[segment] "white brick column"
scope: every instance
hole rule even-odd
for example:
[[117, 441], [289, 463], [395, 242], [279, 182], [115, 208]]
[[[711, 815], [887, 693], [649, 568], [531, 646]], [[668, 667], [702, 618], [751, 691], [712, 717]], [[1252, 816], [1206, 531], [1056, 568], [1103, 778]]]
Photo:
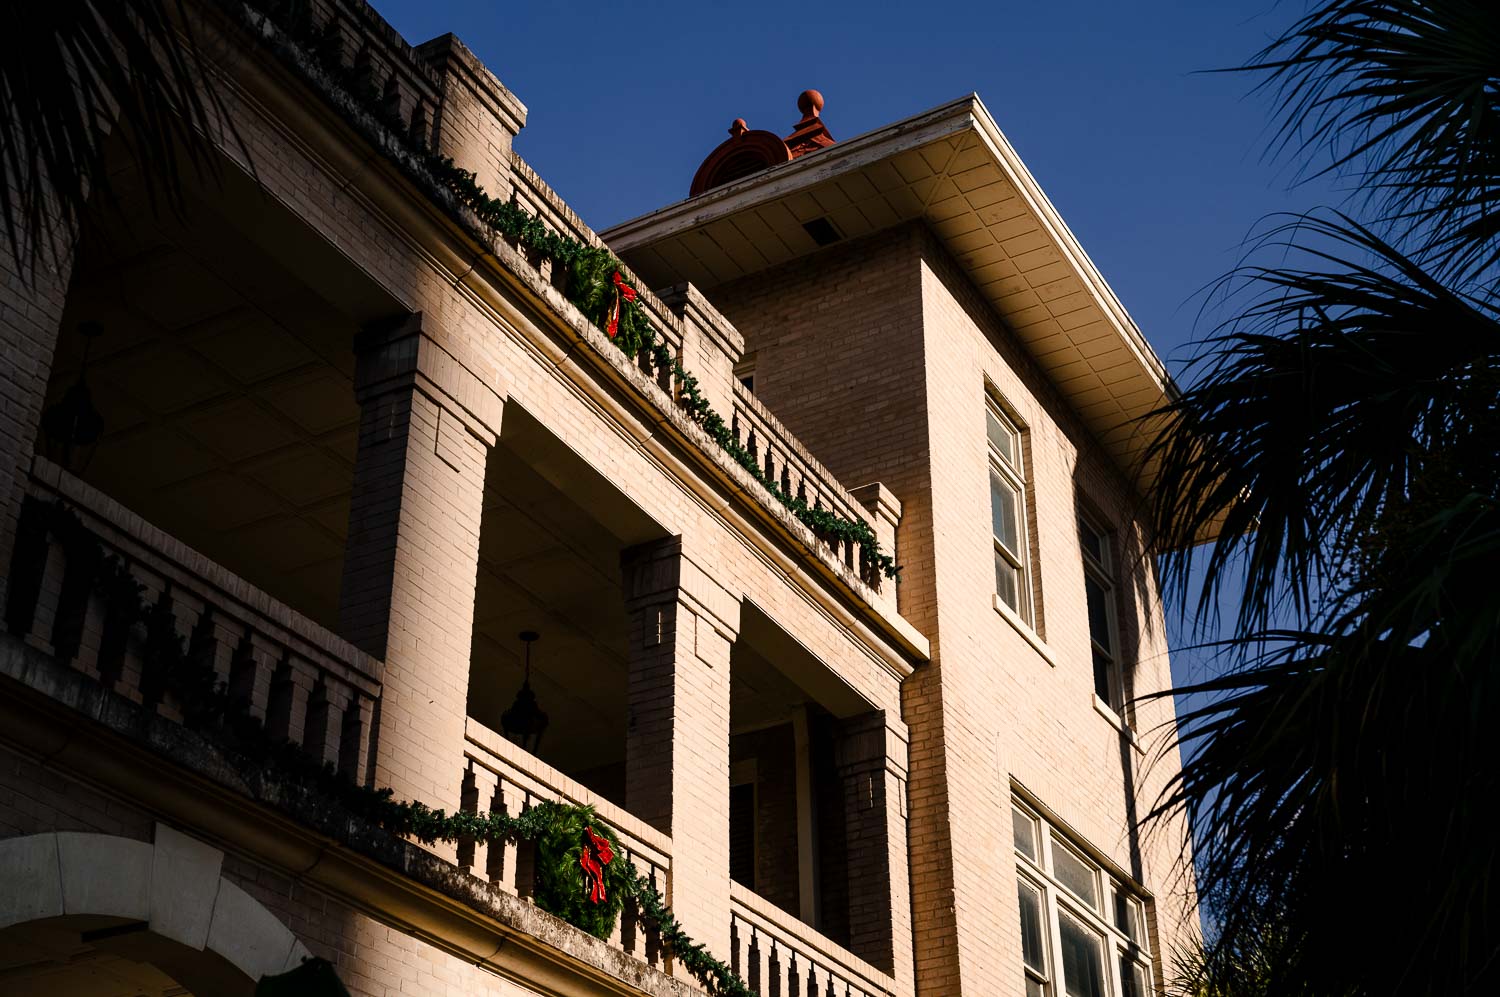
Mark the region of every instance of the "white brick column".
[[689, 935], [716, 954], [729, 953], [730, 931], [728, 835], [730, 652], [739, 628], [739, 603], [684, 555], [680, 537], [626, 550], [622, 559], [629, 623], [629, 716], [626, 753], [626, 805], [633, 813], [672, 836], [672, 864], [668, 900]]
[[385, 661], [378, 715], [374, 783], [394, 790], [398, 799], [413, 799], [450, 812], [459, 810], [464, 769], [464, 733], [486, 455], [498, 435], [503, 402], [499, 395], [441, 348], [423, 329], [420, 314], [391, 329], [368, 331], [359, 338], [356, 392], [363, 410], [340, 602], [340, 631], [353, 644]]

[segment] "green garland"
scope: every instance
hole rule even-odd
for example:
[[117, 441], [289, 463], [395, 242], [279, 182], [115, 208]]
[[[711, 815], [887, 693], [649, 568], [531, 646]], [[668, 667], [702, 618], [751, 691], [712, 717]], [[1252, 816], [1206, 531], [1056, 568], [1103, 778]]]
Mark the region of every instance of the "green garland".
[[[274, 0], [266, 6], [266, 15], [315, 60], [321, 70], [402, 143], [415, 163], [485, 226], [535, 257], [549, 260], [568, 274], [565, 296], [601, 331], [617, 305], [615, 274], [634, 291], [639, 291], [626, 266], [608, 250], [562, 235], [512, 202], [490, 198], [473, 173], [430, 150], [416, 122], [403, 124], [390, 91], [383, 95], [375, 87], [364, 48], [352, 68], [343, 65], [336, 28], [314, 26], [307, 0]], [[861, 575], [869, 581], [883, 575], [899, 582], [899, 568], [891, 555], [883, 552], [873, 531], [864, 520], [846, 518], [783, 492], [763, 471], [756, 459], [735, 440], [730, 428], [701, 393], [698, 380], [683, 367], [657, 333], [639, 300], [619, 300], [619, 328], [610, 341], [632, 360], [644, 354], [656, 373], [670, 371], [677, 383], [679, 403], [723, 450], [768, 490], [793, 516], [830, 544], [850, 543], [858, 548]]]
[[[18, 546], [49, 533], [64, 547], [70, 564], [89, 566], [91, 587], [104, 601], [105, 621], [99, 652], [103, 660], [112, 641], [120, 651], [132, 632], [143, 632], [141, 689], [147, 710], [170, 694], [190, 730], [213, 733], [215, 742], [247, 770], [274, 774], [279, 782], [338, 802], [347, 812], [389, 832], [430, 845], [438, 842], [533, 843], [536, 849], [534, 899], [538, 907], [599, 938], [608, 940], [626, 898], [634, 898], [641, 920], [658, 935], [664, 946], [713, 996], [752, 997], [741, 978], [686, 933], [652, 881], [625, 857], [616, 833], [589, 806], [543, 801], [516, 815], [462, 811], [450, 814], [417, 801], [395, 801], [392, 789], [360, 786], [327, 764], [319, 764], [294, 743], [274, 737], [214, 673], [208, 613], [187, 639], [179, 633], [169, 589], [152, 602], [123, 559], [104, 552], [101, 540], [59, 499], [48, 503], [30, 495], [23, 500]], [[605, 901], [595, 905], [583, 894], [580, 852], [586, 826], [607, 840], [616, 857], [604, 866]]]

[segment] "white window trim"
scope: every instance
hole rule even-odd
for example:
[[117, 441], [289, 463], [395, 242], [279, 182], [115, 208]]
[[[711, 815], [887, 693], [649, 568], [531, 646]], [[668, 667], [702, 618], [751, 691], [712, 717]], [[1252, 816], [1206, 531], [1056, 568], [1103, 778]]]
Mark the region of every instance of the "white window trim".
[[1051, 650], [1038, 634], [1003, 600], [998, 593], [993, 593], [993, 605], [995, 610], [1052, 668], [1058, 667], [1056, 658]]
[[[995, 415], [1003, 425], [1013, 431], [1015, 436], [1016, 458], [1013, 464], [998, 453], [990, 443], [986, 432], [986, 452], [990, 469], [998, 472], [1016, 491], [1018, 497], [1017, 522], [1017, 549], [1014, 553], [1019, 563], [1015, 565], [1019, 573], [1017, 596], [1022, 612], [1011, 611], [1029, 628], [1036, 614], [1033, 592], [1030, 540], [1030, 513], [1027, 497], [1026, 466], [1024, 454], [1025, 438], [1024, 428], [1007, 410], [993, 394], [987, 391], [985, 395], [987, 413]], [[1012, 552], [1006, 551], [992, 532], [992, 556], [997, 551], [1010, 560]], [[995, 592], [997, 601], [1004, 603]]]
[[1094, 693], [1092, 698], [1095, 711], [1117, 730], [1126, 737], [1131, 745], [1138, 754], [1145, 755], [1145, 750], [1134, 728], [1125, 722], [1115, 710]]
[[[1149, 927], [1145, 919], [1145, 898], [1136, 891], [1125, 888], [1119, 872], [1093, 859], [1088, 852], [1057, 829], [1051, 821], [1021, 799], [1013, 796], [1011, 805], [1031, 819], [1036, 839], [1038, 860], [1029, 859], [1019, 848], [1013, 849], [1019, 876], [1042, 893], [1044, 958], [1047, 965], [1046, 979], [1041, 981], [1044, 997], [1066, 997], [1066, 983], [1062, 977], [1063, 960], [1060, 912], [1065, 912], [1101, 938], [1105, 997], [1120, 997], [1124, 994], [1120, 963], [1123, 957], [1144, 965], [1149, 997], [1158, 997], [1155, 957], [1149, 947]], [[1051, 873], [1054, 838], [1093, 867], [1101, 910], [1092, 910]], [[1136, 925], [1141, 941], [1134, 941], [1115, 924], [1115, 893], [1124, 893], [1136, 901], [1139, 916]], [[1036, 976], [1021, 962], [1022, 975]]]
[[[1096, 688], [1093, 692], [1094, 708], [1122, 732], [1128, 732], [1134, 742], [1134, 731], [1122, 713], [1125, 702], [1124, 677], [1118, 607], [1118, 586], [1115, 579], [1114, 551], [1116, 530], [1102, 528], [1094, 517], [1079, 509], [1078, 516], [1080, 525], [1085, 525], [1099, 536], [1104, 546], [1105, 563], [1099, 563], [1084, 549], [1080, 535], [1079, 553], [1086, 579], [1091, 577], [1104, 589], [1109, 645], [1103, 649], [1111, 661], [1111, 690], [1115, 698], [1121, 705], [1117, 707], [1099, 697]], [[1091, 689], [1093, 682], [1093, 655], [1096, 643], [1089, 627], [1089, 660]]]

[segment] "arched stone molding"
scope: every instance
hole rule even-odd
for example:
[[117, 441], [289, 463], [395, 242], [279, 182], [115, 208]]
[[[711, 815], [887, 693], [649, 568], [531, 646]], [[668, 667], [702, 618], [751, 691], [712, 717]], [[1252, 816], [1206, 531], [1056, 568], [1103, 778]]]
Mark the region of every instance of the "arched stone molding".
[[48, 918], [83, 915], [120, 918], [145, 925], [145, 930], [195, 951], [214, 953], [245, 974], [249, 982], [296, 967], [310, 953], [280, 919], [239, 887], [221, 876], [224, 852], [159, 823], [152, 843], [105, 834], [70, 832], [52, 832], [0, 840], [0, 929]]

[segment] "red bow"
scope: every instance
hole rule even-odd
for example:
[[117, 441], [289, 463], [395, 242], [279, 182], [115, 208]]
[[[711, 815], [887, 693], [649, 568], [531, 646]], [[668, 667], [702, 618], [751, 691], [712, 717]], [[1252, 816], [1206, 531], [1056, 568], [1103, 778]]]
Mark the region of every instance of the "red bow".
[[637, 297], [637, 290], [627, 284], [619, 271], [614, 271], [612, 280], [616, 290], [614, 305], [606, 329], [608, 335], [613, 339], [617, 335], [622, 307], [622, 302], [634, 302]]
[[614, 855], [608, 840], [595, 833], [591, 827], [586, 826], [580, 858], [580, 864], [584, 873], [584, 885], [592, 903], [599, 903], [607, 899], [602, 868], [612, 861]]

